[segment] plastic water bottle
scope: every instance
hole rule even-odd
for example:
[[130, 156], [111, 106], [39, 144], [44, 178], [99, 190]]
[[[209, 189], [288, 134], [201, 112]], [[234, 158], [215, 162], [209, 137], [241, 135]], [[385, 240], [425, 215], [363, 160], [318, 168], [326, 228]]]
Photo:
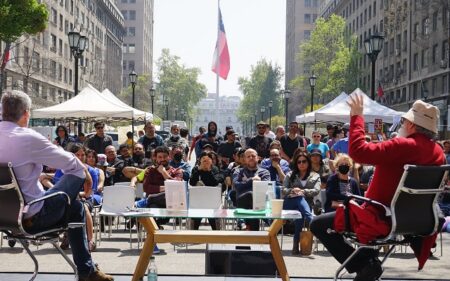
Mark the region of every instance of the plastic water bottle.
[[273, 188], [268, 188], [266, 192], [265, 198], [265, 202], [266, 210], [268, 210], [268, 212], [271, 212], [272, 207], [271, 204], [272, 199], [275, 199], [275, 195], [272, 189]]
[[156, 264], [155, 262], [155, 258], [153, 255], [150, 259], [150, 263], [148, 268], [147, 281], [157, 281], [158, 277]]

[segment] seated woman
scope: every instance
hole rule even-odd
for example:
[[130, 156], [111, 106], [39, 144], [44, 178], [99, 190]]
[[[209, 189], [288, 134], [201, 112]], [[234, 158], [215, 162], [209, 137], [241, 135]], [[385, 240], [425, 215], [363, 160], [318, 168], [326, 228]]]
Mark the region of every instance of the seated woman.
[[93, 170], [89, 169], [89, 171], [90, 171], [93, 183], [92, 188], [92, 197], [94, 206], [100, 205], [102, 202], [103, 191], [104, 185], [105, 175], [103, 170], [97, 167], [98, 163], [98, 159], [96, 151], [87, 148], [86, 153], [86, 164]]
[[[210, 152], [201, 152], [199, 159], [199, 164], [195, 166], [192, 170], [191, 175], [189, 182], [190, 186], [217, 186], [222, 183], [223, 183], [224, 179], [223, 175], [215, 165], [213, 165], [213, 154]], [[213, 230], [216, 230], [216, 223], [215, 219], [208, 219], [210, 225]], [[193, 219], [194, 225], [194, 229], [198, 229], [200, 225], [201, 219]]]
[[321, 181], [321, 189], [319, 194], [314, 200], [314, 205], [312, 205], [315, 214], [317, 215], [323, 212], [326, 199], [326, 184], [331, 173], [328, 163], [328, 159], [322, 159], [322, 152], [318, 149], [312, 149], [310, 153], [311, 162], [312, 166], [312, 171], [313, 171], [319, 174]]
[[357, 181], [353, 177], [349, 176], [349, 172], [353, 165], [353, 160], [346, 154], [338, 154], [334, 160], [334, 164], [336, 168], [336, 173], [328, 178], [326, 189], [326, 193], [325, 212], [329, 212], [334, 211], [339, 204], [339, 202], [345, 200], [349, 194], [361, 195], [360, 192]]
[[283, 209], [288, 210], [296, 210], [300, 211], [303, 219], [295, 220], [295, 228], [292, 254], [297, 255], [301, 252], [299, 250], [300, 232], [305, 222], [309, 224], [313, 217], [310, 206], [312, 203], [314, 195], [315, 197], [319, 192], [321, 183], [319, 174], [312, 171], [312, 166], [310, 156], [305, 152], [299, 152], [294, 154], [291, 164], [291, 172], [286, 175], [282, 192], [283, 199], [284, 197]]

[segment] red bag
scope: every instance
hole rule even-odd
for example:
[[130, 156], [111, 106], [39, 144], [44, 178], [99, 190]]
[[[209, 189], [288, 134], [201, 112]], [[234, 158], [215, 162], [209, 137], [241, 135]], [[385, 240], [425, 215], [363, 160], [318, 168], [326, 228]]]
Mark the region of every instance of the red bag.
[[[384, 210], [382, 211], [375, 206], [370, 204], [366, 204], [360, 205], [353, 201], [350, 201], [348, 205], [349, 210], [348, 215], [350, 226], [349, 232], [350, 231], [355, 233], [359, 242], [363, 243], [367, 243], [377, 238], [381, 238], [387, 236], [391, 229], [391, 225], [390, 218], [384, 215]], [[334, 230], [340, 233], [348, 231], [345, 222], [345, 206], [339, 206], [336, 211], [336, 215], [334, 221]]]

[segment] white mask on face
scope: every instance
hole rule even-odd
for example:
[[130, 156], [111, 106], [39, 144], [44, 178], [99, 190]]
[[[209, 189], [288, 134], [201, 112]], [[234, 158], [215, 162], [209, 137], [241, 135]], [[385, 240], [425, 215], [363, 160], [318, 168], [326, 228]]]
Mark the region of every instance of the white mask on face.
[[406, 128], [402, 125], [398, 131], [398, 137], [404, 137], [404, 138], [408, 137], [408, 134]]

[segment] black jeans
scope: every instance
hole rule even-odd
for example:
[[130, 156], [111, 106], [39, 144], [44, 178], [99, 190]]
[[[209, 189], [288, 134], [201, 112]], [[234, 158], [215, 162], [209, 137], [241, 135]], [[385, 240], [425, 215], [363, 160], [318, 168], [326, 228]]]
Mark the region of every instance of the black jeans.
[[[343, 236], [337, 233], [328, 233], [326, 229], [333, 229], [334, 225], [335, 211], [330, 213], [326, 213], [315, 217], [310, 224], [310, 228], [313, 233], [324, 245], [330, 253], [334, 256], [336, 260], [342, 264], [355, 250], [355, 249], [345, 242]], [[351, 261], [347, 264], [346, 268], [349, 273], [358, 272], [366, 265], [367, 265], [369, 260], [378, 257], [378, 251], [370, 249], [361, 249], [357, 255], [353, 257]]]
[[[237, 197], [237, 207], [240, 208], [249, 209], [253, 209], [253, 195], [252, 191], [249, 191], [239, 195], [239, 197]], [[249, 227], [250, 225], [250, 230], [257, 231], [259, 230], [259, 219], [246, 219], [245, 222]]]

